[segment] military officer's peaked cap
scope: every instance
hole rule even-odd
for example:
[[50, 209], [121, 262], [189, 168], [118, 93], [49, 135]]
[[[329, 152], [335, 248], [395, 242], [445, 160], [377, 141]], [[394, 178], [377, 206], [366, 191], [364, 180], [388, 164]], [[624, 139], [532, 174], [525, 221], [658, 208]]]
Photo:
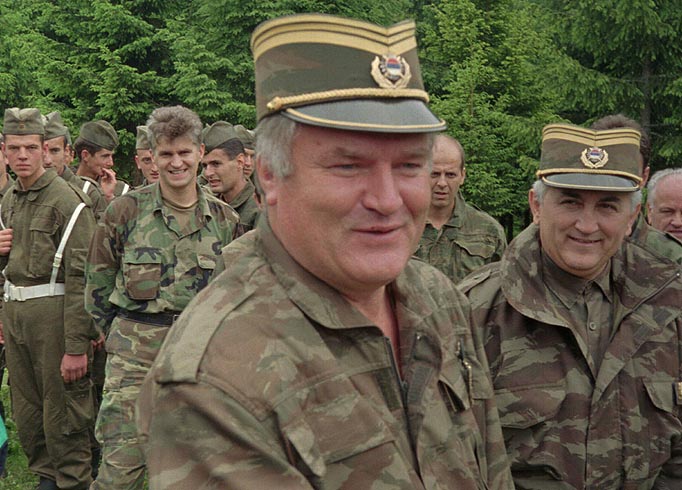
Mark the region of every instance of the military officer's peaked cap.
[[218, 121], [204, 128], [202, 132], [202, 137], [205, 148], [205, 152], [209, 153], [222, 144], [232, 139], [239, 139], [238, 135], [233, 125], [224, 121]]
[[151, 141], [150, 133], [148, 127], [144, 125], [136, 126], [136, 150], [151, 150]]
[[639, 168], [640, 151], [640, 132], [630, 128], [623, 128], [604, 130], [593, 130], [571, 125], [553, 124], [543, 128], [543, 135], [541, 159], [537, 176], [546, 184], [552, 187], [591, 190], [631, 192], [638, 190], [642, 182]]
[[428, 96], [423, 86], [417, 52], [414, 21], [405, 21], [386, 28], [362, 21], [319, 14], [301, 14], [274, 19], [263, 23], [256, 28], [250, 41], [255, 63], [257, 117], [259, 121], [265, 117], [278, 113], [296, 121], [310, 125], [350, 130], [395, 133], [421, 133], [442, 131], [446, 125], [427, 108]]
[[110, 151], [114, 151], [118, 145], [119, 141], [117, 133], [111, 124], [104, 120], [98, 120], [94, 121], [90, 121], [83, 124], [80, 129], [79, 135], [75, 143], [77, 144], [82, 141], [90, 144]]
[[235, 125], [234, 129], [236, 132], [238, 137], [242, 143], [244, 147], [251, 150], [255, 150], [255, 133], [252, 131], [246, 128], [242, 125]]
[[71, 140], [68, 128], [63, 123], [60, 113], [55, 111], [48, 114], [45, 118], [45, 139], [48, 140], [59, 137], [64, 137], [67, 144], [71, 144]]
[[3, 135], [44, 135], [45, 133], [43, 118], [39, 110], [35, 108], [7, 108], [4, 113], [3, 130]]

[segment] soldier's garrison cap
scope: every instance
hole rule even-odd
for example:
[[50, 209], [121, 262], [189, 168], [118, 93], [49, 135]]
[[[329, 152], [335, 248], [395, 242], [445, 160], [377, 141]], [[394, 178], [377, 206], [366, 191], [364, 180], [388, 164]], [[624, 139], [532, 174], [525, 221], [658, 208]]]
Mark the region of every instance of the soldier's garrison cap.
[[255, 133], [241, 125], [237, 125], [233, 127], [238, 137], [246, 149], [255, 150]]
[[150, 140], [151, 140], [150, 134], [147, 126], [143, 125], [136, 127], [136, 145], [135, 150], [151, 150], [151, 144]]
[[567, 124], [552, 124], [543, 128], [542, 150], [539, 168], [537, 175], [545, 184], [552, 187], [588, 190], [631, 192], [638, 190], [642, 181], [639, 168], [639, 158], [640, 132], [630, 128], [622, 128], [606, 130], [593, 130]]
[[68, 128], [64, 124], [60, 114], [57, 110], [48, 114], [45, 118], [45, 139], [48, 140], [64, 136], [66, 144], [71, 144], [71, 139]]
[[44, 135], [45, 133], [43, 118], [39, 110], [35, 108], [7, 108], [4, 113], [3, 130], [4, 135]]
[[349, 130], [395, 133], [421, 133], [442, 131], [446, 125], [427, 108], [428, 96], [423, 86], [417, 52], [414, 21], [405, 21], [386, 28], [367, 22], [319, 14], [303, 14], [284, 17], [264, 22], [253, 31], [251, 43], [255, 66], [257, 116], [259, 121], [265, 117], [279, 113], [293, 120], [310, 125]]
[[205, 146], [205, 152], [209, 153], [222, 144], [232, 139], [239, 139], [238, 135], [233, 125], [224, 121], [218, 121], [213, 124], [208, 126], [203, 129], [202, 134], [203, 142]]
[[90, 144], [110, 151], [114, 151], [118, 145], [119, 141], [116, 131], [111, 124], [104, 120], [98, 120], [94, 121], [90, 121], [83, 124], [80, 129], [79, 135], [75, 143], [77, 144], [82, 141]]

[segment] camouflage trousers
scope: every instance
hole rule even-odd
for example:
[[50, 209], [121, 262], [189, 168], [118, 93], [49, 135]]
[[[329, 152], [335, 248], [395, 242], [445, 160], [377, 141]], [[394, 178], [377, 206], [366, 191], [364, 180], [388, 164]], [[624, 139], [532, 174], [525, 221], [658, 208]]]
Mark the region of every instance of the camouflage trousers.
[[118, 317], [113, 320], [106, 342], [107, 355], [103, 396], [96, 424], [96, 436], [102, 447], [102, 460], [97, 478], [90, 488], [94, 490], [141, 490], [144, 485], [146, 470], [144, 442], [138, 436], [135, 420], [135, 405], [138, 398], [141, 386], [168, 332], [168, 327], [145, 324]]
[[10, 386], [14, 419], [17, 425], [19, 439], [28, 459], [29, 468], [34, 474], [56, 481], [60, 489], [87, 489], [91, 479], [91, 456], [88, 435], [94, 421], [94, 396], [89, 374], [76, 382], [65, 384], [61, 378], [60, 367], [64, 353], [63, 320], [63, 297], [45, 297], [22, 302], [7, 302], [4, 307], [4, 333], [8, 372], [13, 380]]

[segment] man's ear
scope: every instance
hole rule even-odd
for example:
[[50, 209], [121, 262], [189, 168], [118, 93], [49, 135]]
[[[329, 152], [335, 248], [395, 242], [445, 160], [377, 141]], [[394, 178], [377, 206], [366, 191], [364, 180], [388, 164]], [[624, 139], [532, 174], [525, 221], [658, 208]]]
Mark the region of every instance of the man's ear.
[[540, 205], [537, 199], [537, 197], [533, 189], [531, 188], [528, 193], [528, 198], [529, 206], [533, 216], [533, 223], [537, 225], [540, 221]]
[[257, 173], [259, 184], [265, 196], [264, 201], [267, 206], [272, 206], [276, 204], [278, 195], [277, 191], [278, 187], [278, 180], [266, 162], [263, 159], [260, 155], [255, 158], [255, 170]]

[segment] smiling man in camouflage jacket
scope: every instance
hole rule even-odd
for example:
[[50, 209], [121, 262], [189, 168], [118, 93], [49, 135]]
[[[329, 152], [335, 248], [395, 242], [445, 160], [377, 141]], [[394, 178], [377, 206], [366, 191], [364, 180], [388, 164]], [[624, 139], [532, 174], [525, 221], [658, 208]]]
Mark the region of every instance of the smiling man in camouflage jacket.
[[457, 490], [510, 489], [511, 483], [485, 359], [470, 333], [468, 304], [444, 275], [423, 262], [409, 260], [421, 234], [430, 199], [429, 175], [433, 133], [445, 127], [428, 109], [419, 71], [413, 22], [405, 22], [386, 28], [355, 20], [312, 14], [281, 18], [261, 25], [253, 34], [258, 108], [257, 173], [265, 195], [266, 210], [255, 229], [224, 249], [229, 267], [191, 304], [171, 332], [144, 386], [139, 407], [141, 428], [149, 434], [150, 487], [155, 490], [207, 488], [236, 489], [308, 489]]
[[97, 438], [102, 444], [102, 466], [92, 489], [143, 489], [145, 468], [144, 447], [138, 436], [134, 420], [134, 406], [142, 383], [172, 323], [193, 297], [211, 281], [221, 248], [232, 240], [238, 218], [229, 206], [201, 190], [196, 182], [196, 172], [204, 150], [201, 141], [201, 122], [198, 116], [187, 108], [178, 106], [155, 109], [148, 122], [155, 162], [159, 169], [159, 181], [115, 199], [107, 209], [92, 240], [86, 268], [86, 309], [105, 333], [107, 357], [103, 399], [96, 426]]
[[636, 242], [625, 239], [639, 211], [641, 177], [638, 167], [639, 132], [626, 128], [598, 131], [565, 125], [550, 125], [544, 129], [539, 177], [528, 197], [535, 222], [510, 244], [500, 263], [488, 265], [459, 284], [471, 300], [475, 335], [485, 341], [504, 435], [517, 490], [641, 490], [682, 488], [682, 295], [681, 269], [674, 262], [654, 254]]

